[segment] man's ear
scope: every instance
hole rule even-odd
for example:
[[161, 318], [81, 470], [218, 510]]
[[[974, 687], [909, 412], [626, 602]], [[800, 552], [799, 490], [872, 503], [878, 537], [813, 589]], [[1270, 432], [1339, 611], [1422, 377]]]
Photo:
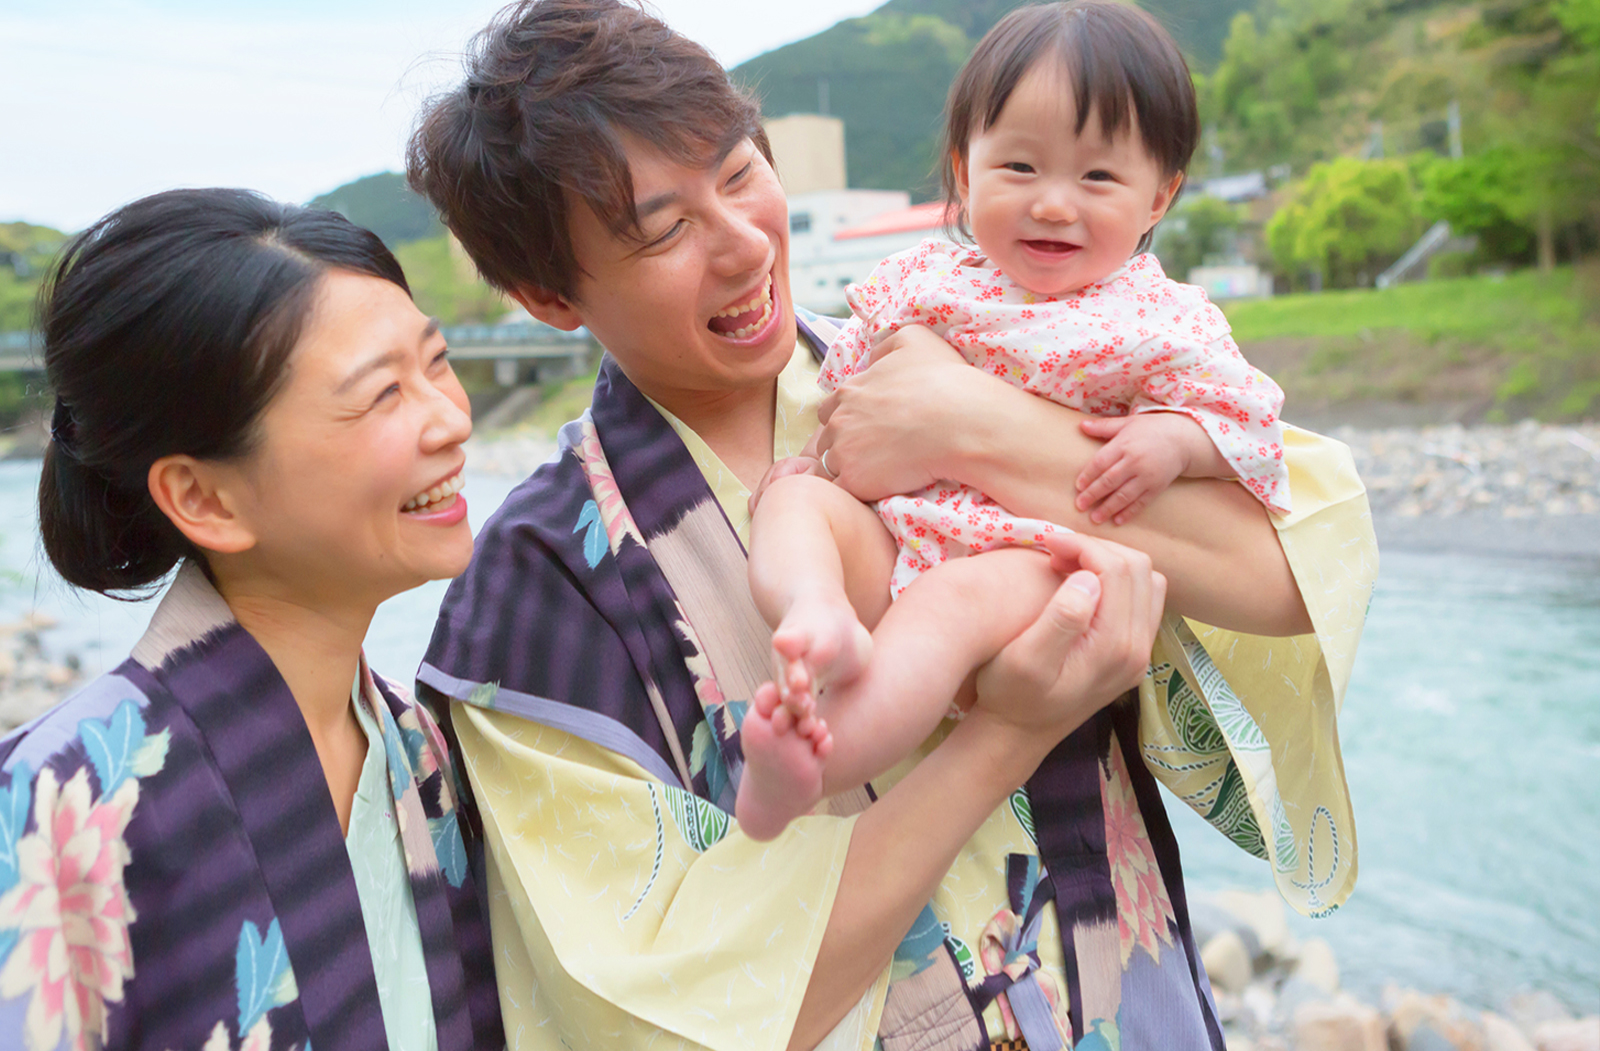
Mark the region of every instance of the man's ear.
[[227, 469], [184, 455], [172, 455], [156, 460], [147, 473], [148, 490], [156, 506], [191, 543], [204, 550], [233, 555], [256, 545], [257, 537], [234, 505]]
[[540, 287], [528, 285], [514, 287], [509, 292], [512, 298], [520, 304], [526, 312], [538, 320], [563, 331], [573, 331], [584, 323], [573, 303], [567, 298]]
[[1171, 206], [1183, 184], [1185, 177], [1181, 172], [1173, 176], [1171, 180], [1163, 186], [1159, 188], [1152, 205], [1151, 215], [1147, 229], [1152, 228], [1161, 220]]

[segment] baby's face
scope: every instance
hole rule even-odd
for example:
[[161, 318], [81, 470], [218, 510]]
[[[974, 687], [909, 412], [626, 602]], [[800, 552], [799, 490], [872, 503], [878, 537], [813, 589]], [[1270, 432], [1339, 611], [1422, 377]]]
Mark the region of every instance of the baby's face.
[[966, 164], [957, 168], [957, 183], [974, 237], [989, 261], [1021, 286], [1040, 295], [1056, 295], [1080, 289], [1110, 275], [1132, 255], [1143, 235], [1162, 217], [1182, 178], [1167, 178], [1142, 143], [1136, 125], [1107, 140], [1096, 113], [1091, 113], [1081, 135], [1075, 134], [1076, 109], [1066, 73], [1052, 61], [1040, 61], [1021, 78], [994, 124], [971, 137]]

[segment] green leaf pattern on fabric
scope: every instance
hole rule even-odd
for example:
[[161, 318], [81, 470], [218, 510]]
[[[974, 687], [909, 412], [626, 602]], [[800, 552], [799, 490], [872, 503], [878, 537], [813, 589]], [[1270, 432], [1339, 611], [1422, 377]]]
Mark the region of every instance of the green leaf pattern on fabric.
[[1035, 823], [1032, 809], [1031, 800], [1025, 788], [1019, 788], [1010, 795], [1010, 804], [1011, 810], [1036, 850], [1038, 849], [1038, 842]]
[[730, 827], [730, 819], [727, 813], [709, 802], [673, 786], [663, 786], [668, 810], [683, 840], [698, 853], [702, 853], [723, 839]]

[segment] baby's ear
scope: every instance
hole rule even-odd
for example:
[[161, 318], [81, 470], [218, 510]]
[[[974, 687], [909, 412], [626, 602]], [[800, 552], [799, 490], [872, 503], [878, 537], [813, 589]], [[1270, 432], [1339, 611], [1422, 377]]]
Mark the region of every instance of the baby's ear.
[[1153, 202], [1149, 226], [1152, 227], [1162, 219], [1172, 204], [1183, 184], [1185, 177], [1183, 173], [1179, 172], [1173, 176], [1167, 183], [1159, 187]]

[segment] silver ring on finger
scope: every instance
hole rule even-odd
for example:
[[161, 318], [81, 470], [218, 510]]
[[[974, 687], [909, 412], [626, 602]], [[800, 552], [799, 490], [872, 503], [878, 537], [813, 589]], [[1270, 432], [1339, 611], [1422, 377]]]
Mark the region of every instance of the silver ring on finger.
[[820, 458], [820, 462], [823, 469], [830, 479], [837, 477], [836, 473], [832, 470], [828, 462], [828, 454], [832, 449], [822, 451]]

